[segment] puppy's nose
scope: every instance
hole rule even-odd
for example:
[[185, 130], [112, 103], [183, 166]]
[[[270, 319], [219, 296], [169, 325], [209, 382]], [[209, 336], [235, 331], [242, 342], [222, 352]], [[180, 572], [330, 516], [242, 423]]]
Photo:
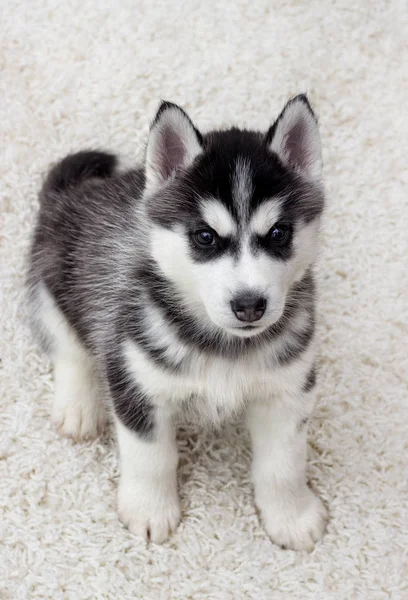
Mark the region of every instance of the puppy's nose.
[[231, 302], [231, 308], [238, 320], [246, 322], [253, 322], [261, 319], [266, 309], [267, 304], [267, 300], [257, 294], [246, 292], [235, 297]]

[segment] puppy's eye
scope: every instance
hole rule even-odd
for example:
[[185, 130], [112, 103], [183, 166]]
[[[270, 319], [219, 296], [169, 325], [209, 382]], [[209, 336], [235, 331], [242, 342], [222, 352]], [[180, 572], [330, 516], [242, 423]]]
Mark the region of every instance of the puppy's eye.
[[282, 245], [288, 242], [291, 234], [291, 229], [289, 224], [283, 223], [276, 223], [270, 230], [268, 235], [270, 240], [273, 244], [277, 244]]
[[196, 232], [195, 232], [193, 236], [197, 244], [201, 246], [212, 246], [215, 242], [215, 237], [214, 233], [210, 230], [200, 230]]

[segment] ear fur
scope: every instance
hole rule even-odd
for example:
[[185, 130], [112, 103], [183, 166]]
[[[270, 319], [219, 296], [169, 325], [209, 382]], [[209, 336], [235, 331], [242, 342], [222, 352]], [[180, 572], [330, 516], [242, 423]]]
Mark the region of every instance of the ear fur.
[[159, 187], [172, 177], [177, 169], [188, 167], [203, 150], [203, 141], [201, 135], [183, 109], [177, 105], [169, 102], [162, 102], [151, 126], [146, 153], [146, 186], [148, 190], [153, 190]]
[[295, 170], [307, 178], [313, 180], [321, 180], [322, 170], [321, 144], [317, 121], [306, 95], [301, 94], [289, 101], [286, 105], [276, 121], [269, 130], [266, 138], [270, 149], [278, 155], [284, 165]]

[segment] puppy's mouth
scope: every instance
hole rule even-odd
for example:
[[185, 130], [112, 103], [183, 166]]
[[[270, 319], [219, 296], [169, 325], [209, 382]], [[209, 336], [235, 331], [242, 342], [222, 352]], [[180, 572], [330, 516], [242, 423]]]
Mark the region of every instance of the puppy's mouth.
[[245, 325], [229, 327], [228, 330], [230, 333], [239, 337], [251, 337], [265, 330], [265, 325], [258, 325], [248, 324]]

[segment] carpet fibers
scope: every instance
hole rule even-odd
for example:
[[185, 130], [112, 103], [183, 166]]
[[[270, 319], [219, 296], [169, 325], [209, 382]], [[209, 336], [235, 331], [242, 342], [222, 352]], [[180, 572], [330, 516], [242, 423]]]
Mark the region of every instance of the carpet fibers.
[[[2, 0], [0, 8], [1, 245], [0, 570], [0, 598], [9, 600], [188, 599], [408, 599], [407, 384], [407, 291], [408, 211], [407, 200], [408, 102], [407, 63], [408, 13], [405, 0], [309, 0], [164, 1]], [[306, 90], [319, 116], [323, 145], [328, 206], [325, 214], [320, 265], [319, 331], [321, 343], [317, 409], [310, 429], [309, 478], [331, 510], [327, 534], [311, 554], [284, 551], [272, 544], [258, 522], [249, 481], [250, 445], [240, 422], [215, 435], [185, 428], [179, 434], [182, 523], [170, 541], [162, 546], [148, 546], [120, 526], [115, 511], [115, 488], [118, 475], [117, 458], [112, 433], [92, 443], [77, 445], [58, 436], [49, 419], [53, 385], [50, 365], [34, 344], [27, 327], [23, 296], [26, 256], [41, 178], [49, 163], [73, 150], [95, 146], [118, 151], [127, 165], [141, 159], [150, 121], [161, 97], [182, 104], [202, 130], [234, 123], [266, 129], [290, 96]]]

